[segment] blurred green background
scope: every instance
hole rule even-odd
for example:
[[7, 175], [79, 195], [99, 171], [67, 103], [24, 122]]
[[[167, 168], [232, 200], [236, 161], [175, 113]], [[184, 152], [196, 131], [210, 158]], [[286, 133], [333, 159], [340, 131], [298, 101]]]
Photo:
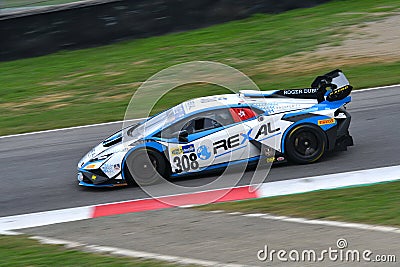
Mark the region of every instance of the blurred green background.
[[[0, 135], [10, 134], [119, 120], [123, 119], [125, 110], [133, 93], [147, 79], [159, 71], [175, 64], [197, 60], [217, 61], [238, 69], [253, 79], [262, 90], [304, 87], [308, 87], [315, 76], [340, 67], [356, 89], [374, 86], [400, 83], [400, 55], [390, 47], [379, 46], [397, 27], [396, 20], [399, 16], [400, 2], [396, 0], [348, 0], [346, 1], [333, 1], [313, 8], [299, 9], [277, 14], [258, 14], [249, 18], [191, 31], [125, 42], [89, 49], [70, 51], [64, 51], [45, 56], [0, 63]], [[195, 85], [178, 88], [161, 99], [153, 112], [157, 112], [188, 99], [205, 95], [224, 93], [224, 89], [208, 85]], [[383, 25], [396, 25], [386, 32], [376, 31]]]

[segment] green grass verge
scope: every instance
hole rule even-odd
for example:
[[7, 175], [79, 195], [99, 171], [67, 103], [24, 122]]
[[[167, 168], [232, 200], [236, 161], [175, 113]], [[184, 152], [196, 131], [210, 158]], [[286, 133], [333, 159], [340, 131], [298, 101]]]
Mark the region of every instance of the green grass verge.
[[63, 4], [68, 3], [77, 2], [80, 0], [1, 0], [0, 3], [0, 8], [17, 8], [24, 7], [43, 6], [52, 5]]
[[66, 249], [62, 246], [41, 244], [37, 241], [29, 239], [25, 236], [4, 236], [0, 235], [0, 266], [14, 267], [25, 266], [33, 267], [38, 266], [69, 266], [73, 267], [86, 266], [109, 267], [132, 266], [146, 267], [155, 266], [181, 266], [174, 264], [167, 263], [151, 260], [145, 260], [120, 257], [88, 253], [76, 250]]
[[301, 194], [232, 202], [212, 204], [198, 207], [195, 209], [206, 210], [210, 210], [239, 211], [247, 213], [267, 213], [281, 215], [314, 219], [322, 219], [385, 225], [400, 226], [400, 182], [394, 182], [365, 186], [331, 190], [325, 190]]
[[[272, 74], [265, 68], [271, 60], [278, 59], [284, 56], [313, 51], [320, 45], [338, 46], [347, 33], [343, 28], [369, 21], [379, 20], [400, 8], [400, 2], [396, 0], [349, 0], [331, 2], [312, 8], [294, 10], [279, 14], [259, 14], [243, 20], [226, 23], [202, 29], [125, 42], [89, 49], [61, 52], [46, 56], [0, 63], [0, 135], [119, 120], [123, 119], [125, 109], [133, 93], [141, 83], [157, 72], [174, 64], [197, 60], [217, 61], [234, 67], [248, 75], [263, 89], [307, 87], [315, 76], [339, 67], [343, 69], [356, 88], [400, 83], [400, 62], [365, 64], [357, 63], [331, 67], [329, 60], [316, 70], [299, 69], [298, 71]], [[187, 88], [178, 88], [159, 102], [154, 112], [188, 99], [200, 96], [223, 93], [223, 88], [209, 86], [199, 88], [204, 90], [195, 90], [194, 86], [189, 92]], [[313, 62], [311, 58], [304, 66]]]

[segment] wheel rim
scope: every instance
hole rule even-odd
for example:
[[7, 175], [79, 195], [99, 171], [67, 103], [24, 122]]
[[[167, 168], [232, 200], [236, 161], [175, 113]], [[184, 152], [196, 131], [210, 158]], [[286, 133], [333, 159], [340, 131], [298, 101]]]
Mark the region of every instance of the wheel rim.
[[157, 167], [158, 169], [158, 164], [157, 160], [153, 155], [145, 153], [140, 153], [140, 154], [133, 158], [132, 163], [131, 161], [132, 171], [135, 177], [145, 180], [153, 178], [156, 173]]
[[314, 133], [307, 131], [302, 131], [297, 133], [294, 137], [294, 148], [296, 152], [296, 153], [304, 157], [312, 157], [316, 155], [318, 153], [319, 147], [318, 137]]

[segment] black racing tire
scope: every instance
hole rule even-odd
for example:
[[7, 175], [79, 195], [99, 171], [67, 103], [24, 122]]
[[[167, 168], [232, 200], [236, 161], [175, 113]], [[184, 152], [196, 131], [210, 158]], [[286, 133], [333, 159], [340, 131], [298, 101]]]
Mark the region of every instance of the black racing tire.
[[129, 154], [125, 161], [124, 176], [128, 185], [135, 185], [144, 186], [158, 183], [166, 176], [167, 172], [167, 166], [166, 161], [163, 155], [156, 151], [149, 149], [140, 149]]
[[286, 138], [285, 144], [285, 148], [286, 154], [290, 160], [296, 163], [302, 164], [306, 164], [315, 162], [319, 160], [324, 154], [326, 150], [327, 146], [327, 138], [325, 132], [319, 127], [315, 125], [309, 124], [302, 124], [293, 128], [288, 134]]

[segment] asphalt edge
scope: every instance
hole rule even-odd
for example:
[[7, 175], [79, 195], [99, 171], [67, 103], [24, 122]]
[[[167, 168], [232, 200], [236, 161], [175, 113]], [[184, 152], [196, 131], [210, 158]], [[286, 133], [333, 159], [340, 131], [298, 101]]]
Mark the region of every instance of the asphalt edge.
[[[217, 195], [224, 195], [213, 203], [279, 196], [310, 192], [320, 190], [334, 189], [346, 187], [360, 186], [400, 180], [400, 165], [373, 169], [331, 174], [326, 175], [303, 178], [265, 183], [257, 187], [250, 186], [246, 186], [205, 191], [193, 193], [172, 195], [155, 198], [138, 199], [129, 201], [107, 203], [103, 204], [40, 212], [8, 216], [0, 218], [0, 233], [10, 231], [21, 229], [61, 223], [90, 219], [107, 216], [177, 207], [189, 207], [198, 205], [209, 204], [208, 200], [213, 199]], [[175, 205], [168, 204], [173, 202]]]

